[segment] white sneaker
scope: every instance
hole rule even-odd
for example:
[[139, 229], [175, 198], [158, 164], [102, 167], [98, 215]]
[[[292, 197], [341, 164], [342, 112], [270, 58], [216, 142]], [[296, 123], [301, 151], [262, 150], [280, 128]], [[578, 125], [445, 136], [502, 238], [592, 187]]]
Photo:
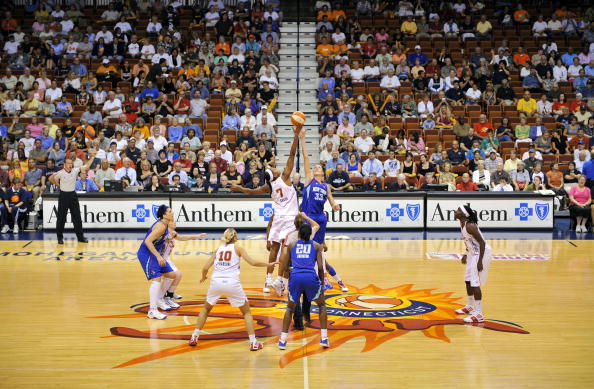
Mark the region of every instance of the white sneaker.
[[173, 298], [169, 297], [164, 297], [164, 301], [171, 309], [175, 309], [180, 308], [180, 305], [175, 302]]
[[15, 224], [13, 228], [13, 234], [18, 234], [19, 232], [19, 228], [17, 224]]
[[156, 309], [149, 310], [147, 317], [151, 319], [163, 320], [167, 318], [167, 315], [164, 314], [160, 312]]
[[159, 298], [157, 302], [157, 305], [159, 309], [167, 311], [172, 309], [165, 301], [163, 298]]
[[181, 299], [184, 297], [175, 293], [174, 294], [173, 298], [176, 299]]
[[283, 282], [279, 276], [272, 284], [272, 286], [274, 290], [278, 297], [282, 297], [284, 293], [285, 287], [284, 283]]
[[0, 232], [4, 234], [8, 232], [10, 229], [8, 225], [5, 225]]
[[458, 309], [455, 310], [455, 313], [458, 314], [472, 314], [472, 313], [474, 310], [473, 306], [467, 305], [465, 307]]
[[482, 313], [483, 312], [476, 312], [463, 319], [465, 321], [463, 322], [472, 323], [481, 323], [485, 321], [484, 317]]
[[263, 292], [266, 293], [270, 293], [271, 289], [269, 288], [271, 287], [273, 282], [272, 278], [272, 274], [268, 273], [266, 276], [265, 283], [263, 288]]

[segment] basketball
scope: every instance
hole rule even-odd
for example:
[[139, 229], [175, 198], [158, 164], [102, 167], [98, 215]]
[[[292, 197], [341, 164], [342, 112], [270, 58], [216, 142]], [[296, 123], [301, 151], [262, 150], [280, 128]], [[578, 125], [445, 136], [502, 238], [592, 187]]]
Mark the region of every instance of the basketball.
[[303, 112], [297, 111], [291, 115], [291, 123], [295, 126], [296, 126], [300, 127], [304, 125], [306, 120], [306, 116]]
[[346, 308], [362, 309], [392, 309], [402, 304], [401, 300], [397, 298], [387, 296], [369, 295], [351, 295], [339, 298], [335, 301], [339, 305]]

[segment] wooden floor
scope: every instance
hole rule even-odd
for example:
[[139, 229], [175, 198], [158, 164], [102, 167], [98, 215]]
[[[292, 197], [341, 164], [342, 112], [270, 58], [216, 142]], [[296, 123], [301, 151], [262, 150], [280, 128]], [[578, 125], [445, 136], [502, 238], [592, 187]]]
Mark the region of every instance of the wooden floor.
[[[319, 331], [314, 328], [292, 334], [288, 349], [280, 352], [275, 345], [283, 312], [283, 300], [261, 294], [262, 270], [242, 265], [242, 281], [251, 299], [260, 339], [267, 343], [261, 352], [248, 352], [241, 318], [236, 310], [223, 303], [214, 310], [197, 349], [186, 345], [208, 284], [198, 284], [200, 269], [217, 241], [179, 242], [174, 260], [185, 275], [179, 290], [186, 305], [163, 321], [146, 319], [147, 283], [134, 256], [139, 240], [105, 240], [79, 246], [70, 241], [59, 252], [54, 241], [0, 241], [0, 293], [3, 303], [0, 363], [0, 388], [188, 388], [192, 387], [247, 388], [580, 388], [594, 388], [594, 241], [491, 240], [496, 259], [491, 264], [488, 283], [484, 288], [484, 311], [489, 321], [482, 326], [462, 325], [453, 310], [465, 303], [462, 265], [451, 256], [462, 251], [460, 240], [330, 240], [328, 258], [351, 288], [348, 296], [335, 289], [327, 292], [332, 324], [329, 331], [332, 347], [324, 353], [317, 343]], [[265, 241], [251, 240], [243, 243], [256, 258], [265, 258]], [[363, 301], [377, 303], [375, 310], [354, 307], [363, 295], [383, 296]], [[345, 303], [345, 295], [356, 302]]]

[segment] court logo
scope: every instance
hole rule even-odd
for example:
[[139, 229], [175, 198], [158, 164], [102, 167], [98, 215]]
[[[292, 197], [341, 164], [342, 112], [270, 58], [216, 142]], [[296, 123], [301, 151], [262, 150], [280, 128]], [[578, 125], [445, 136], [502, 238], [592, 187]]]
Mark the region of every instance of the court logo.
[[264, 221], [269, 221], [272, 217], [274, 213], [274, 211], [273, 207], [271, 203], [265, 203], [263, 207], [259, 209], [259, 216], [264, 218]]
[[527, 204], [529, 203], [520, 203], [518, 208], [515, 208], [515, 216], [519, 217], [520, 221], [528, 221], [529, 217], [533, 215], [533, 209]]
[[391, 207], [386, 209], [386, 216], [389, 217], [392, 222], [396, 222], [400, 221], [400, 218], [404, 216], [405, 210], [404, 212], [404, 208], [399, 207], [399, 203], [394, 203], [396, 204], [391, 204]]
[[[330, 289], [325, 296], [328, 315], [328, 333], [332, 347], [327, 349], [318, 346], [320, 322], [315, 314], [318, 310], [316, 304], [312, 306], [312, 319], [306, 331], [292, 331], [289, 338], [291, 347], [279, 357], [278, 366], [282, 368], [303, 357], [332, 351], [351, 339], [362, 339], [365, 343], [361, 352], [370, 351], [386, 342], [393, 341], [409, 333], [421, 333], [427, 337], [449, 343], [453, 341], [446, 335], [446, 328], [450, 325], [464, 325], [480, 329], [519, 334], [529, 334], [519, 325], [502, 320], [488, 319], [484, 323], [466, 324], [454, 310], [461, 307], [460, 298], [449, 292], [438, 292], [434, 289], [416, 289], [411, 283], [390, 288], [382, 288], [372, 285], [360, 288], [349, 284], [350, 293], [334, 293]], [[207, 353], [209, 349], [223, 347], [229, 344], [247, 341], [248, 335], [243, 326], [243, 317], [237, 308], [231, 307], [226, 299], [220, 300], [207, 321], [198, 348], [186, 345], [194, 328], [195, 319], [205, 304], [205, 297], [201, 295], [190, 301], [180, 301], [180, 309], [165, 312], [169, 317], [166, 322], [160, 322], [158, 330], [146, 329], [147, 324], [155, 324], [145, 318], [149, 308], [146, 302], [131, 306], [133, 313], [93, 317], [93, 319], [125, 319], [125, 324], [137, 320], [138, 329], [120, 326], [110, 328], [110, 333], [116, 338], [121, 337], [141, 339], [147, 342], [158, 338], [163, 348], [127, 361], [121, 361], [113, 368], [124, 368], [171, 356], [192, 352]], [[256, 336], [268, 347], [276, 349], [287, 304], [287, 298], [263, 295], [258, 288], [246, 288], [253, 316]], [[172, 325], [168, 329], [161, 325]]]
[[549, 214], [550, 210], [550, 204], [546, 203], [536, 203], [535, 206], [536, 215], [542, 222], [546, 219]]
[[411, 221], [414, 221], [418, 218], [420, 214], [420, 204], [407, 204], [406, 207], [406, 212], [408, 216]]
[[[137, 203], [136, 208], [132, 209], [132, 218], [135, 218], [138, 223], [144, 223], [147, 218], [150, 218], [151, 214], [149, 209], [146, 209], [144, 204], [138, 204]], [[154, 211], [153, 209], [153, 213], [154, 215]]]

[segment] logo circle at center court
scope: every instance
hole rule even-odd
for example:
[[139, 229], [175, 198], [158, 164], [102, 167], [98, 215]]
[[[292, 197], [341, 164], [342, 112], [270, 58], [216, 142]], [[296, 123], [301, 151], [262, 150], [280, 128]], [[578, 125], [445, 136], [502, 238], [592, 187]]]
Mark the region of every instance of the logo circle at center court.
[[[380, 318], [399, 317], [414, 316], [428, 313], [438, 309], [435, 305], [421, 301], [404, 299], [391, 296], [363, 294], [346, 294], [326, 295], [327, 315], [332, 316], [372, 318]], [[319, 310], [316, 304], [312, 304], [311, 311], [317, 314]]]

